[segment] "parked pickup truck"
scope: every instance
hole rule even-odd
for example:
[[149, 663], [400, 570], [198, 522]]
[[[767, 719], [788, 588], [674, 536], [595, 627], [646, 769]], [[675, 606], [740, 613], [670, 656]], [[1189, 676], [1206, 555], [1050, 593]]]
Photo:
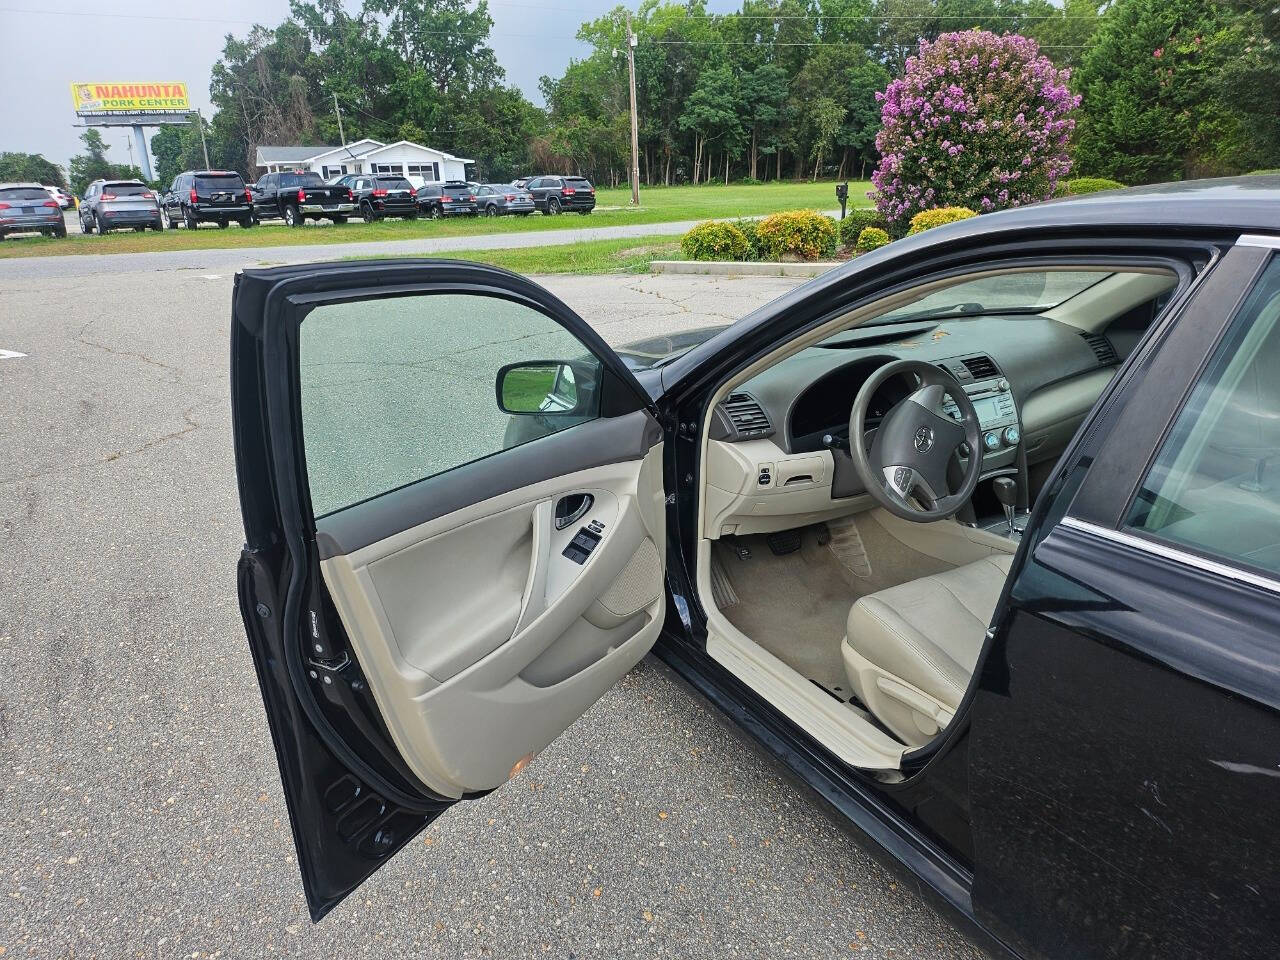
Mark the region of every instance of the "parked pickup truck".
[[289, 226], [301, 227], [307, 219], [317, 220], [327, 218], [338, 224], [343, 224], [356, 209], [356, 204], [350, 189], [344, 186], [326, 184], [318, 174], [310, 172], [280, 172], [266, 174], [251, 188], [255, 215], [258, 220], [281, 219]]

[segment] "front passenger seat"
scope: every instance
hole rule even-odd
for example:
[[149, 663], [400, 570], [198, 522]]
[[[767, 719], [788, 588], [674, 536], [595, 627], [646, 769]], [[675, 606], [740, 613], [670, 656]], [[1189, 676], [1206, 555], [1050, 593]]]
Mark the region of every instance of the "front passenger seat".
[[1012, 561], [1012, 555], [998, 554], [947, 571], [908, 582], [862, 597], [854, 603], [848, 618], [846, 642], [842, 646], [846, 672], [854, 691], [873, 714], [909, 746], [920, 746], [932, 739], [953, 717], [967, 689]]

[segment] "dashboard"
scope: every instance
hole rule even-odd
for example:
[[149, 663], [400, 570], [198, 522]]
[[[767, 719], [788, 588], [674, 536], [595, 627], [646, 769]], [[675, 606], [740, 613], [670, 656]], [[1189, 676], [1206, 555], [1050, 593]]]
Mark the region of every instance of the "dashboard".
[[[1114, 373], [1122, 356], [1107, 337], [1037, 313], [1005, 316], [973, 316], [854, 328], [793, 354], [734, 388], [715, 410], [711, 427], [708, 466], [707, 535], [771, 532], [855, 512], [869, 499], [848, 458], [848, 422], [853, 401], [865, 380], [884, 364], [901, 359], [925, 360], [946, 369], [971, 396], [983, 427], [983, 475], [1010, 471], [1057, 458]], [[867, 424], [866, 443], [882, 416], [916, 387], [913, 377], [886, 380], [874, 396]]]

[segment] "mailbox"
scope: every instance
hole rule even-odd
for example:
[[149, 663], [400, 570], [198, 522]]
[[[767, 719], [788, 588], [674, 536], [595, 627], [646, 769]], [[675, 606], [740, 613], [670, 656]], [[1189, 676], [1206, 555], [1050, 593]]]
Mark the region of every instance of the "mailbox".
[[841, 221], [845, 218], [848, 195], [848, 182], [838, 182], [835, 187], [836, 196], [840, 204], [841, 212]]

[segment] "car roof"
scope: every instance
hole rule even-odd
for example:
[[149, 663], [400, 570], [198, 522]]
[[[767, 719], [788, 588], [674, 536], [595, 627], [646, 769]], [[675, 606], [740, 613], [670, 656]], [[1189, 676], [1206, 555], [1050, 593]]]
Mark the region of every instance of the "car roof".
[[31, 182], [0, 182], [0, 189], [27, 188], [44, 189], [43, 185]]
[[924, 247], [997, 231], [1060, 230], [1083, 229], [1103, 223], [1113, 228], [1152, 229], [1186, 233], [1272, 231], [1280, 232], [1280, 175], [1252, 175], [1149, 185], [1057, 199], [971, 218], [936, 228], [894, 242], [895, 253], [905, 252], [907, 243]]

